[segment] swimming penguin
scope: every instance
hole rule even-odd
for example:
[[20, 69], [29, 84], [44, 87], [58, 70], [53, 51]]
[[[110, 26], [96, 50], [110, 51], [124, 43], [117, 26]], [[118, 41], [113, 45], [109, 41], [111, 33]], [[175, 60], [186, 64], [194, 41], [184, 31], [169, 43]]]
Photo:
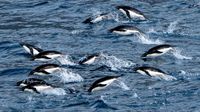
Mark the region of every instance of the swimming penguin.
[[34, 83], [36, 84], [30, 84], [21, 88], [23, 91], [33, 92], [40, 93], [43, 91], [55, 88], [53, 86], [47, 83], [43, 84], [39, 83]]
[[105, 77], [104, 77], [95, 81], [88, 90], [88, 92], [92, 92], [98, 90], [103, 89], [110, 85], [113, 81], [118, 80], [116, 79], [120, 76], [107, 76]]
[[27, 52], [33, 56], [37, 55], [38, 54], [43, 51], [43, 50], [35, 46], [25, 43], [20, 43], [20, 44]]
[[144, 34], [144, 32], [143, 32], [139, 29], [133, 26], [125, 25], [122, 25], [118, 26], [109, 30], [110, 32], [115, 33], [122, 35], [127, 35], [140, 34]]
[[97, 16], [93, 18], [91, 17], [87, 18], [84, 22], [83, 20], [83, 23], [88, 24], [88, 23], [91, 24], [97, 23], [103, 20], [108, 19], [108, 14], [106, 13], [102, 13], [104, 14], [97, 15]]
[[116, 8], [120, 11], [126, 16], [130, 19], [135, 19], [146, 20], [147, 19], [144, 14], [140, 11], [132, 7], [126, 6], [117, 6]]
[[100, 54], [96, 53], [97, 54], [93, 54], [86, 57], [79, 61], [79, 64], [83, 65], [84, 64], [90, 64], [94, 63], [95, 60], [100, 57]]
[[61, 53], [57, 51], [42, 51], [44, 52], [40, 52], [37, 56], [36, 54], [33, 58], [33, 60], [37, 60], [44, 61], [57, 58], [62, 56], [62, 53]]
[[34, 75], [38, 75], [43, 76], [53, 73], [57, 72], [61, 69], [59, 65], [55, 64], [43, 64], [45, 65], [41, 65], [37, 67], [29, 73], [29, 76]]
[[171, 50], [173, 50], [173, 48], [174, 46], [166, 44], [161, 44], [163, 45], [159, 45], [154, 47], [150, 49], [145, 53], [141, 56], [142, 58], [155, 57], [160, 56], [166, 53]]
[[45, 84], [47, 83], [43, 80], [35, 78], [30, 78], [28, 79], [27, 79], [17, 82], [17, 86], [23, 87], [28, 85], [35, 84]]
[[143, 66], [141, 67], [136, 67], [134, 70], [134, 71], [143, 75], [147, 75], [152, 77], [156, 77], [167, 80], [173, 80], [177, 78], [174, 77], [166, 74], [166, 73], [159, 69], [152, 67]]

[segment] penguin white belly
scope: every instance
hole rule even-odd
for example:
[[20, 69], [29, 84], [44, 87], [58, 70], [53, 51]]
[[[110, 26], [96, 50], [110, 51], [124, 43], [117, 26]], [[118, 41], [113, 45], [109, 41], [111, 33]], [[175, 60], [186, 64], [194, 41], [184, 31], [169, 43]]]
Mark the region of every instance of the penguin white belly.
[[50, 86], [45, 85], [42, 85], [38, 86], [34, 86], [38, 92], [43, 91], [49, 89], [54, 89]]
[[139, 18], [144, 20], [146, 18], [142, 15], [134, 12], [133, 11], [129, 11], [129, 13], [132, 19], [133, 18]]
[[97, 57], [94, 57], [90, 59], [83, 63], [86, 64], [90, 64], [94, 63], [94, 62], [96, 58]]
[[45, 69], [46, 72], [51, 73], [61, 70], [60, 69], [59, 67], [56, 67], [54, 68]]
[[27, 46], [24, 45], [23, 48], [30, 54], [32, 54], [30, 50]]
[[148, 70], [146, 70], [149, 74], [150, 75], [153, 77], [162, 77], [166, 75], [166, 74], [160, 72]]
[[51, 55], [46, 55], [47, 57], [53, 59], [61, 56], [61, 54], [49, 54]]

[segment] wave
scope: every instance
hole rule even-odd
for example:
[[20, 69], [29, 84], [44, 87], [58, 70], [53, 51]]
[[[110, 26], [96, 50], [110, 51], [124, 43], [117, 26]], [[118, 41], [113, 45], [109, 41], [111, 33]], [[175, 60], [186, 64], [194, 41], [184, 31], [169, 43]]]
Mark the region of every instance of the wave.
[[62, 55], [62, 56], [55, 59], [63, 65], [73, 65], [71, 66], [76, 65], [78, 65], [76, 63], [72, 61], [71, 57], [68, 55]]
[[158, 39], [154, 40], [149, 38], [148, 36], [143, 33], [137, 33], [136, 35], [141, 43], [146, 44], [163, 44], [164, 42]]
[[60, 88], [52, 88], [50, 89], [46, 89], [40, 92], [40, 93], [48, 95], [66, 95], [66, 93], [64, 89]]
[[183, 50], [179, 48], [175, 48], [172, 52], [172, 53], [176, 58], [180, 59], [184, 59], [191, 60], [192, 58], [193, 57], [183, 55], [182, 52]]
[[58, 77], [62, 78], [61, 79], [61, 82], [67, 83], [72, 82], [82, 82], [84, 80], [79, 74], [75, 73], [74, 73], [70, 70], [64, 68], [63, 67], [58, 75], [57, 73]]
[[121, 70], [121, 69], [130, 67], [136, 64], [134, 63], [133, 62], [120, 59], [118, 59], [118, 58], [114, 56], [110, 56], [106, 54], [101, 53], [101, 58], [98, 62], [99, 64], [104, 65], [105, 65], [111, 68], [111, 70], [118, 71], [116, 70]]

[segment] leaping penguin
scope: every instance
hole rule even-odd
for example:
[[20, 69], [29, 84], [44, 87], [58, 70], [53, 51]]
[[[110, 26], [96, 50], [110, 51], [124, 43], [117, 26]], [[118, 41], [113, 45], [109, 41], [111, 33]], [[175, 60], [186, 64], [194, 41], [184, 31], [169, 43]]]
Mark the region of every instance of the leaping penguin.
[[92, 18], [92, 17], [87, 18], [85, 21], [82, 22], [86, 24], [90, 23], [88, 24], [93, 24], [97, 23], [106, 19], [108, 19], [108, 14], [106, 13], [102, 13], [104, 14], [97, 15], [97, 16]]
[[42, 50], [42, 49], [32, 45], [25, 43], [20, 43], [20, 44], [27, 52], [33, 56], [37, 55], [44, 50]]
[[133, 26], [127, 25], [122, 25], [118, 26], [109, 30], [111, 33], [116, 33], [122, 35], [127, 35], [140, 34], [144, 34], [144, 32], [143, 32], [139, 29]]
[[33, 60], [36, 60], [45, 61], [57, 58], [62, 56], [62, 53], [61, 53], [57, 51], [44, 51], [42, 52], [41, 52], [33, 57]]
[[105, 77], [104, 77], [95, 81], [88, 90], [88, 92], [93, 92], [94, 91], [103, 89], [110, 85], [113, 81], [118, 80], [116, 79], [120, 76], [107, 76]]
[[53, 73], [57, 72], [62, 69], [60, 67], [60, 66], [56, 64], [43, 64], [45, 65], [41, 65], [37, 67], [29, 73], [29, 76], [34, 75], [38, 75], [43, 76]]
[[96, 53], [97, 54], [94, 54], [87, 56], [81, 60], [80, 59], [79, 64], [83, 65], [84, 64], [90, 64], [94, 63], [96, 59], [100, 57], [100, 54]]
[[166, 44], [161, 44], [163, 45], [159, 45], [154, 47], [150, 49], [140, 57], [144, 58], [142, 59], [150, 57], [155, 57], [160, 56], [170, 51], [171, 50], [173, 50], [174, 46]]
[[137, 9], [133, 8], [134, 7], [124, 6], [117, 6], [116, 8], [120, 11], [127, 17], [130, 19], [134, 19], [137, 18], [135, 19], [146, 20], [147, 19], [143, 13]]
[[167, 80], [176, 80], [176, 78], [172, 76], [168, 75], [166, 75], [168, 74], [163, 71], [159, 69], [153, 67], [143, 66], [142, 67], [138, 67], [134, 68], [134, 71], [143, 75], [147, 75], [152, 77], [156, 77]]

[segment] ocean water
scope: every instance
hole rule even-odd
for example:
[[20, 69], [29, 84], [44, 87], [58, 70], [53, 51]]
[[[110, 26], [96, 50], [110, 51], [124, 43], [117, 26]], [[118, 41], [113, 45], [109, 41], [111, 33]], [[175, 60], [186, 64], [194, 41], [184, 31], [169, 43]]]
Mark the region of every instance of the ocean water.
[[[55, 112], [110, 112], [114, 111], [121, 112], [175, 112], [179, 111], [184, 112], [200, 112], [200, 91], [199, 87], [200, 83], [200, 29], [200, 0], [0, 0], [0, 7], [0, 84], [0, 111], [5, 112], [30, 111]], [[39, 94], [20, 91], [15, 82], [28, 78], [28, 73], [34, 68], [45, 63], [56, 63], [61, 65], [66, 71], [59, 77], [40, 77], [46, 81], [59, 87], [50, 94]], [[30, 57], [18, 43], [23, 42], [32, 44], [46, 50], [54, 50], [62, 52], [67, 56], [63, 59], [58, 61], [43, 62], [37, 61], [31, 61]], [[150, 48], [161, 43], [174, 44], [177, 48], [175, 52], [167, 54], [153, 60], [146, 61], [141, 60], [140, 56]], [[156, 67], [161, 69], [177, 79], [168, 81], [145, 76], [132, 72], [133, 67], [145, 65]], [[86, 91], [94, 81], [108, 75], [123, 75], [120, 79], [121, 83], [115, 83], [105, 89], [90, 94]], [[115, 7], [119, 5], [127, 5], [141, 10], [149, 19], [148, 21], [139, 21], [129, 20], [120, 13]], [[122, 36], [108, 32], [108, 30], [119, 25], [132, 25], [142, 30], [146, 35], [132, 36]], [[105, 58], [91, 65], [84, 66], [76, 64], [83, 56], [94, 53], [100, 53]], [[97, 15], [102, 13], [108, 13], [111, 15], [109, 19], [92, 25], [82, 23], [86, 18]], [[75, 74], [80, 77], [76, 80], [76, 77], [72, 82], [68, 82], [67, 76]]]

